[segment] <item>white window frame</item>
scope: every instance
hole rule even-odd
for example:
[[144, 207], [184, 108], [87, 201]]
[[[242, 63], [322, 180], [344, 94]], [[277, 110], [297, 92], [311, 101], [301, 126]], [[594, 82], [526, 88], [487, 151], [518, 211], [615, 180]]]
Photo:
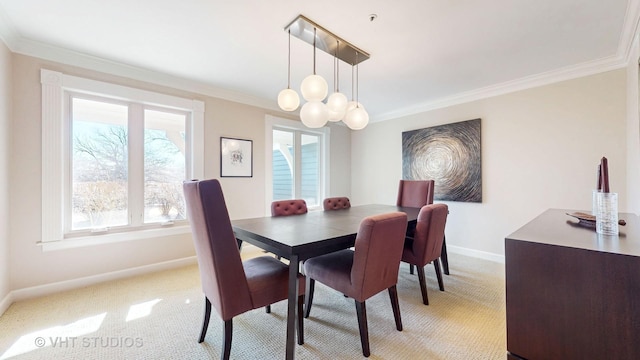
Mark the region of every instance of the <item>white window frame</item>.
[[202, 178], [204, 173], [204, 102], [197, 100], [187, 99], [73, 76], [41, 68], [42, 102], [42, 221], [41, 244], [44, 251], [139, 239], [189, 233], [190, 229], [188, 223], [178, 226], [160, 226], [150, 229], [132, 229], [128, 231], [113, 233], [108, 232], [78, 237], [66, 237], [64, 228], [66, 179], [65, 171], [69, 169], [68, 162], [69, 131], [66, 125], [64, 100], [67, 92], [98, 96], [102, 98], [132, 102], [147, 106], [156, 106], [190, 113], [190, 120], [186, 125], [186, 131], [191, 140], [188, 145], [186, 167], [190, 178]]
[[[321, 162], [319, 171], [320, 191], [318, 204], [315, 206], [310, 206], [309, 211], [322, 209], [322, 200], [329, 192], [330, 180], [330, 175], [329, 171], [330, 167], [329, 161], [330, 157], [330, 127], [325, 127], [314, 129], [308, 128], [298, 121], [290, 120], [266, 114], [265, 119], [265, 216], [271, 215], [271, 203], [273, 200], [273, 174], [272, 170], [273, 140], [273, 130], [278, 128], [298, 131], [304, 133], [320, 135], [320, 150]], [[294, 167], [298, 173], [300, 168], [299, 163], [301, 157], [298, 153], [296, 159], [297, 164]], [[299, 174], [295, 174], [294, 177], [299, 177]], [[299, 141], [299, 135], [295, 141]], [[298, 187], [297, 181], [294, 181]]]

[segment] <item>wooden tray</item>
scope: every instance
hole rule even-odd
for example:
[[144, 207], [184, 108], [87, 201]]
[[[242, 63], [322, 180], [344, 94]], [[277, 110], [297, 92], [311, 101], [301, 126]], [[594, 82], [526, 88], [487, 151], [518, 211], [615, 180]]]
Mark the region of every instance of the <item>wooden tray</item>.
[[[588, 213], [580, 212], [575, 212], [571, 213], [565, 213], [568, 215], [578, 219], [579, 223], [577, 224], [587, 227], [594, 228], [595, 230], [596, 224], [596, 216], [592, 214]], [[622, 219], [619, 219], [618, 222], [619, 225], [624, 226], [626, 225], [626, 221]]]
[[586, 227], [595, 228], [596, 226], [596, 219], [595, 215], [587, 213], [581, 212], [575, 212], [571, 213], [565, 213], [568, 215], [578, 219], [579, 221], [579, 225], [585, 226]]

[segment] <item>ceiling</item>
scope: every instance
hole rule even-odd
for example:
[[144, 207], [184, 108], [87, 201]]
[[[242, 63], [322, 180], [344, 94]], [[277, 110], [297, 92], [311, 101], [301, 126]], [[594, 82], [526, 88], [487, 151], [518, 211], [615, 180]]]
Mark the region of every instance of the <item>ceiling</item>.
[[[0, 0], [0, 36], [13, 52], [74, 64], [100, 64], [99, 69], [113, 68], [116, 74], [144, 80], [153, 79], [180, 88], [189, 87], [211, 95], [275, 109], [278, 92], [287, 86], [287, 34], [283, 29], [300, 13], [371, 55], [370, 59], [359, 64], [359, 100], [369, 112], [372, 121], [388, 119], [470, 99], [624, 66], [638, 19], [638, 0], [406, 0], [400, 1], [370, 0], [333, 1], [271, 0], [267, 1], [247, 0], [221, 1], [217, 0]], [[313, 71], [313, 46], [291, 37], [292, 87], [298, 90], [301, 80]], [[325, 77], [333, 89], [333, 57], [318, 50], [317, 73]], [[351, 67], [342, 63], [340, 69], [340, 89], [351, 98]], [[371, 22], [370, 14], [378, 17]]]

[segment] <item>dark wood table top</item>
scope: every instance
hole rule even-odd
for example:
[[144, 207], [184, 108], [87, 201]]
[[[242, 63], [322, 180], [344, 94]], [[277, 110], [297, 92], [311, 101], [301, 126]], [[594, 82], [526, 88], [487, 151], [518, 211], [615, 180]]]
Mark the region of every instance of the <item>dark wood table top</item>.
[[298, 255], [300, 260], [353, 246], [361, 221], [368, 216], [398, 211], [405, 212], [409, 222], [415, 222], [420, 209], [416, 208], [374, 204], [370, 205], [354, 206], [347, 209], [327, 211], [311, 211], [306, 214], [289, 216], [252, 218], [232, 221], [232, 225], [237, 238], [286, 258], [293, 254]]
[[619, 219], [624, 219], [627, 225], [619, 226], [619, 236], [610, 236], [597, 234], [594, 228], [586, 227], [579, 224], [579, 220], [566, 214], [585, 211], [561, 209], [549, 209], [513, 233], [507, 236], [505, 240], [518, 240], [558, 246], [562, 246], [618, 254], [625, 255], [640, 256], [640, 219], [637, 215], [629, 213], [619, 213]]
[[265, 217], [236, 220], [232, 221], [232, 225], [236, 238], [241, 241], [250, 243], [275, 254], [290, 260], [289, 267], [286, 356], [286, 360], [293, 360], [294, 354], [296, 307], [296, 300], [299, 293], [298, 286], [298, 271], [300, 262], [312, 257], [337, 251], [353, 246], [360, 224], [364, 218], [373, 215], [399, 211], [407, 213], [408, 223], [416, 221], [420, 208], [400, 207], [389, 205], [363, 205], [340, 210], [322, 211], [312, 211], [302, 215], [297, 215], [273, 217], [269, 216]]

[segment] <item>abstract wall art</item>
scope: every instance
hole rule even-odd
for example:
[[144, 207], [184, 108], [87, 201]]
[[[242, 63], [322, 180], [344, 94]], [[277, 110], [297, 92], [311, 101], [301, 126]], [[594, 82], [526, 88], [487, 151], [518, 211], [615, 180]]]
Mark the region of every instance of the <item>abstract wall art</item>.
[[412, 180], [435, 180], [435, 189], [434, 200], [468, 202], [482, 202], [481, 149], [481, 119], [470, 120], [403, 132], [402, 139], [403, 179]]

